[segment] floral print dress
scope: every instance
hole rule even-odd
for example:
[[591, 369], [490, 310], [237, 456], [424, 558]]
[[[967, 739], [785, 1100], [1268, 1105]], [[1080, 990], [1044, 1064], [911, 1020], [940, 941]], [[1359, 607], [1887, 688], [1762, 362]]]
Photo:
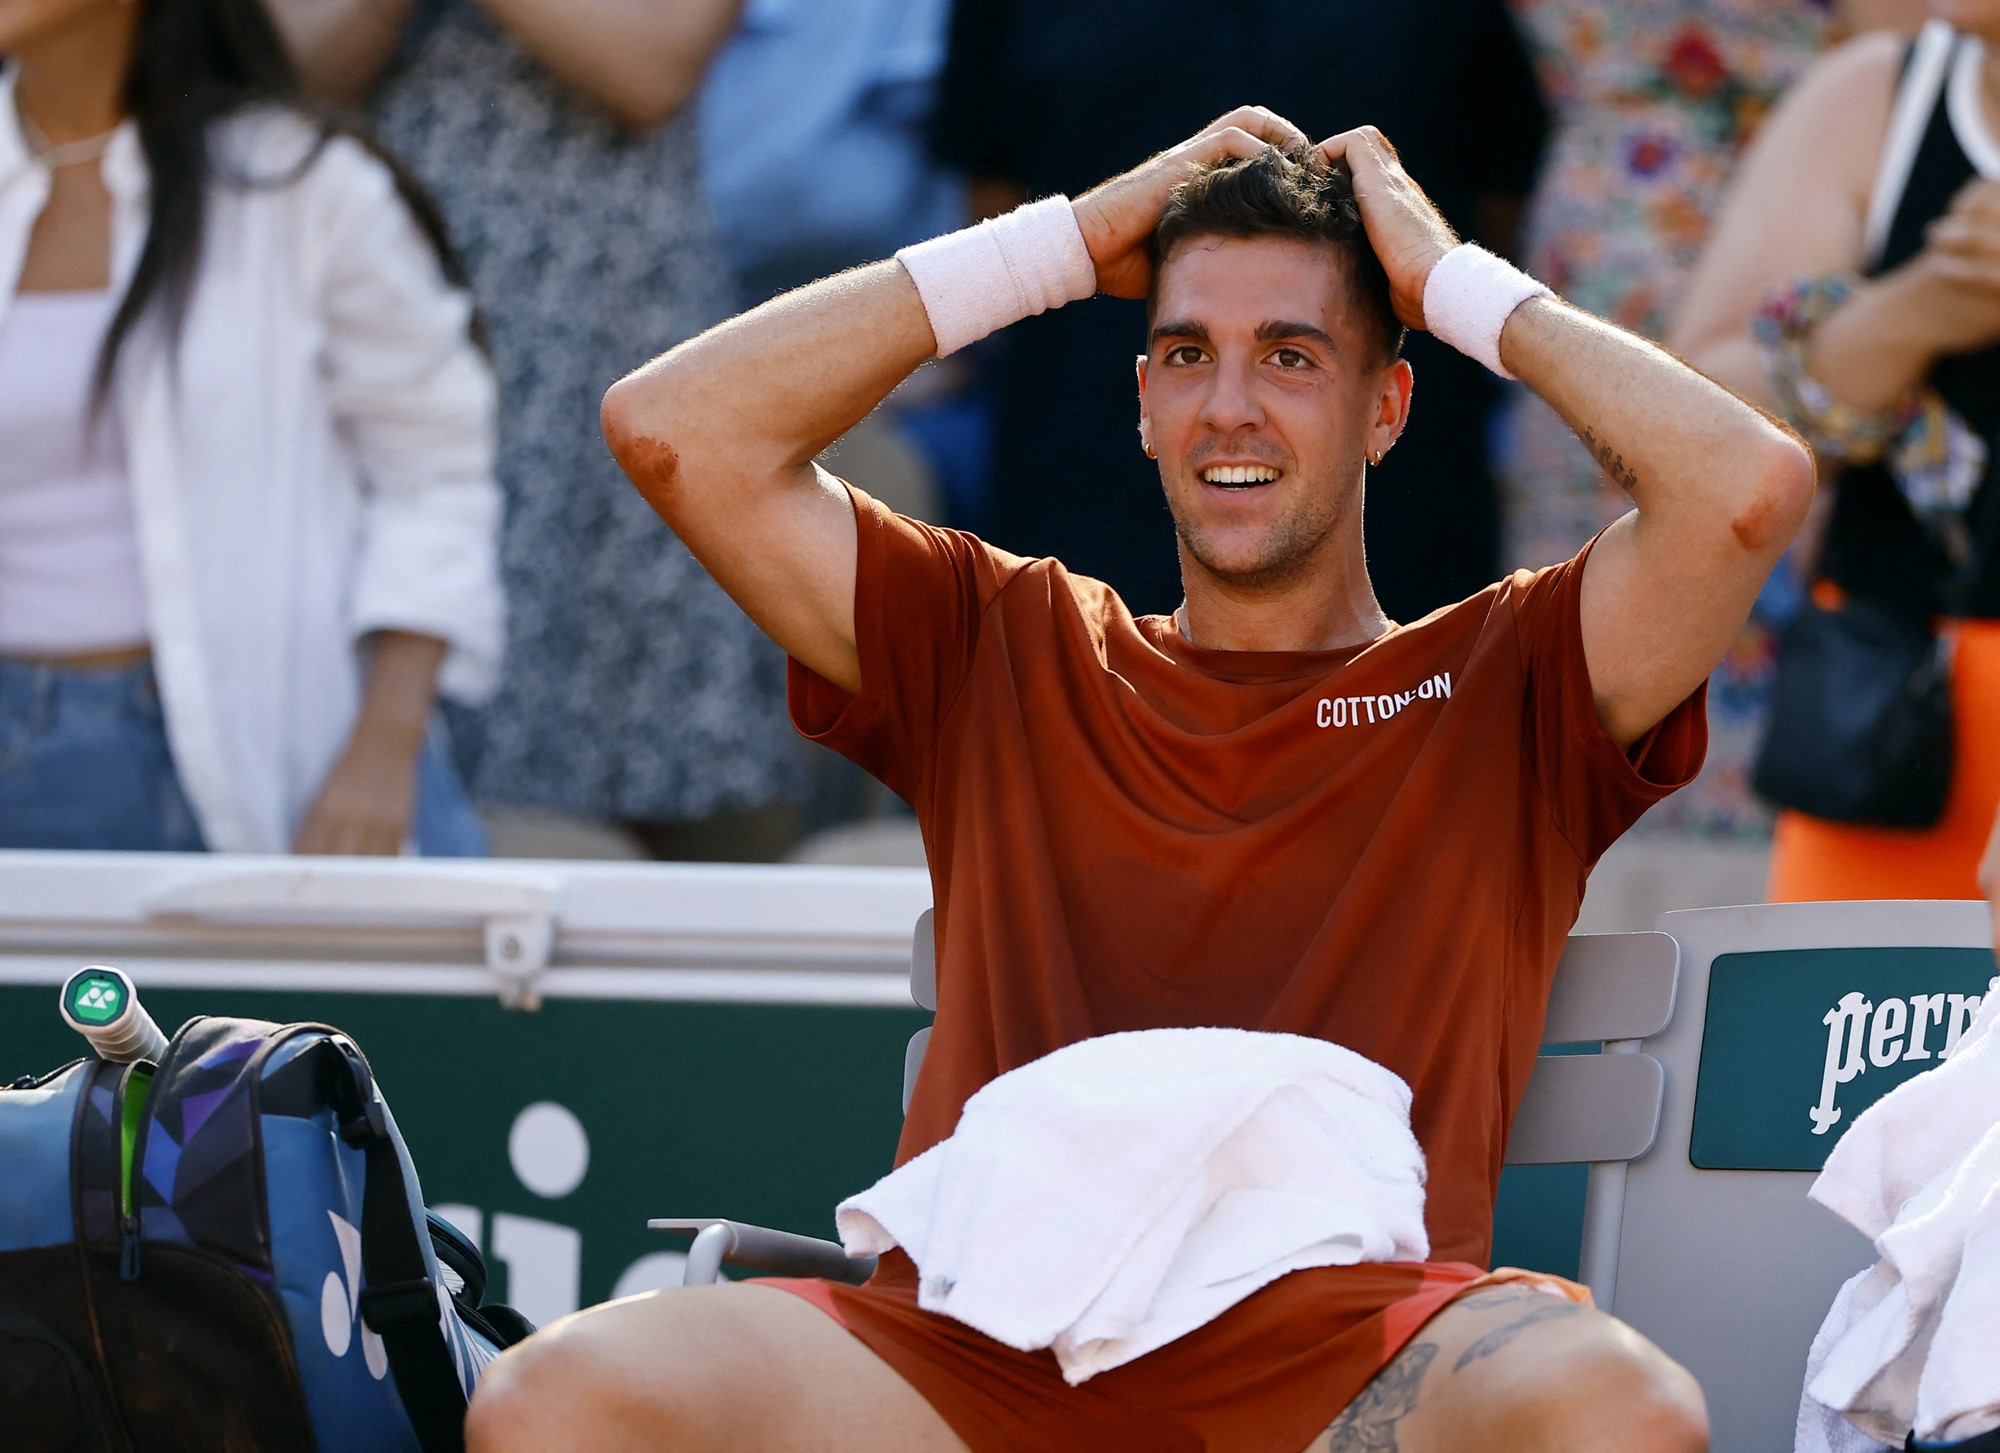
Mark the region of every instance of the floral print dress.
[[[1802, 75], [1830, 39], [1833, 21], [1825, 5], [1795, 0], [1512, 0], [1556, 121], [1551, 144], [1525, 225], [1528, 268], [1574, 304], [1651, 338], [1661, 338], [1701, 253], [1739, 153], [1782, 92]], [[1502, 493], [1504, 566], [1536, 568], [1568, 557], [1631, 503], [1599, 473], [1558, 415], [1518, 385], [1500, 418], [1497, 452]], [[1783, 589], [1774, 585], [1710, 684], [1711, 748], [1698, 781], [1650, 811], [1635, 831], [1748, 840], [1769, 835], [1770, 813], [1749, 793], [1748, 778], [1775, 649], [1774, 617], [1782, 607]]]
[[609, 455], [598, 428], [598, 401], [614, 379], [732, 311], [731, 287], [699, 187], [693, 114], [685, 113], [644, 135], [631, 135], [522, 51], [469, 0], [420, 0], [394, 63], [375, 94], [375, 118], [381, 133], [433, 192], [465, 257], [488, 328], [501, 390], [498, 472], [508, 506], [501, 551], [510, 618], [503, 688], [488, 706], [451, 715], [454, 742], [474, 795], [484, 801], [541, 807], [580, 817], [646, 823], [683, 822], [796, 797], [804, 791], [804, 758], [785, 715], [783, 658], [648, 507]]

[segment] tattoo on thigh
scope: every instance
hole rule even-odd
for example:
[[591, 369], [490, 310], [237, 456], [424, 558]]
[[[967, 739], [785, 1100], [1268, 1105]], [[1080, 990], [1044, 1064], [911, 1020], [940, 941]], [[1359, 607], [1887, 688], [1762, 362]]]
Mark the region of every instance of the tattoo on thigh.
[[1536, 1294], [1543, 1297], [1543, 1304], [1511, 1323], [1483, 1335], [1469, 1346], [1454, 1363], [1453, 1372], [1461, 1371], [1469, 1364], [1498, 1352], [1523, 1331], [1539, 1323], [1572, 1315], [1582, 1310], [1577, 1304], [1545, 1294]]
[[1628, 491], [1634, 488], [1638, 482], [1636, 472], [1629, 468], [1622, 459], [1622, 453], [1617, 452], [1607, 443], [1601, 442], [1592, 427], [1585, 425], [1580, 432], [1580, 436], [1593, 458], [1606, 472], [1616, 484]]
[[1538, 1302], [1549, 1294], [1525, 1285], [1513, 1284], [1474, 1292], [1463, 1297], [1453, 1305], [1460, 1307], [1482, 1311], [1523, 1302]]
[[1396, 1424], [1416, 1407], [1420, 1382], [1439, 1349], [1427, 1341], [1410, 1346], [1370, 1382], [1329, 1428], [1329, 1453], [1398, 1453]]

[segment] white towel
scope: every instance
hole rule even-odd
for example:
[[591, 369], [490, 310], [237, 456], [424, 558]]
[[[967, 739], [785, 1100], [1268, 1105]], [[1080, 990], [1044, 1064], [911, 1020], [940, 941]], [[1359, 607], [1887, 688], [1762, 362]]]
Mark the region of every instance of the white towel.
[[1809, 1195], [1873, 1239], [1883, 1233], [1913, 1197], [1951, 1168], [1992, 1124], [2000, 1099], [2000, 1036], [1990, 1032], [2000, 1014], [2000, 980], [1995, 980], [1981, 1000], [1979, 1011], [1950, 1054], [1939, 1065], [1903, 1083], [1864, 1112], [1834, 1148]]
[[[1892, 1443], [1866, 1435], [1842, 1414], [1823, 1405], [1807, 1391], [1802, 1393], [1795, 1434], [1794, 1453], [1891, 1453], [1902, 1446], [1901, 1440]], [[1808, 1353], [1805, 1382], [1809, 1390], [1824, 1364], [1827, 1354], [1852, 1317], [1852, 1300], [1860, 1286], [1873, 1272], [1873, 1268], [1852, 1278], [1841, 1287]]]
[[1306, 1267], [1427, 1258], [1422, 1155], [1409, 1126], [1410, 1091], [1394, 1073], [1340, 1046], [1298, 1036], [1205, 1028], [1139, 1031], [1081, 1041], [999, 1077], [968, 1099], [954, 1134], [837, 1208], [836, 1223], [849, 1254], [878, 1254], [900, 1244], [919, 1268], [919, 1303], [1023, 1351], [1051, 1347], [1072, 1386], [1187, 1334], [1283, 1274]]
[[[2000, 1425], [2000, 1256], [2000, 1028], [2000, 980], [1995, 980], [1956, 1051], [1939, 1066], [1904, 1083], [1862, 1114], [1831, 1154], [1809, 1195], [1873, 1238], [1881, 1261], [1843, 1287], [1816, 1339], [1807, 1375], [1806, 1401], [1840, 1413], [1869, 1436], [1898, 1444], [1913, 1428], [1920, 1439], [1960, 1439]], [[1806, 1448], [1810, 1408], [1802, 1408], [1800, 1450]]]
[[[1937, 1229], [1957, 1242], [1957, 1266], [1939, 1314], [1918, 1389], [1915, 1429], [1921, 1439], [1956, 1442], [2000, 1426], [2000, 1104], [1995, 1104], [1996, 1123], [1962, 1167], [1943, 1205], [1962, 1209], [1956, 1225], [1947, 1229], [1943, 1219]], [[1907, 1261], [1916, 1259], [1906, 1250], [1899, 1252]]]

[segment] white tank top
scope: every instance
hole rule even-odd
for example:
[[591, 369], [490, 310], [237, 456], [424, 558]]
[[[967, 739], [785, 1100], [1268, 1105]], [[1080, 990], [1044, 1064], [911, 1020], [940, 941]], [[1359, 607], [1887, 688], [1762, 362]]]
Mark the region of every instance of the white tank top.
[[142, 647], [150, 638], [131, 490], [115, 410], [110, 407], [86, 440], [92, 371], [117, 299], [107, 291], [17, 294], [0, 323], [0, 542], [0, 655], [62, 655]]

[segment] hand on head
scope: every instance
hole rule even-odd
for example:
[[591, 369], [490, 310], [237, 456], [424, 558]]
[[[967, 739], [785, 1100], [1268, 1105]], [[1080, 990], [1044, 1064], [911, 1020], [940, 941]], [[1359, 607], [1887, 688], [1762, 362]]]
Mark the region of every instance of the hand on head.
[[1267, 145], [1287, 149], [1307, 143], [1305, 132], [1262, 106], [1245, 106], [1223, 116], [1195, 136], [1083, 194], [1074, 204], [1077, 221], [1097, 270], [1098, 289], [1117, 297], [1145, 297], [1152, 278], [1148, 244], [1171, 192], [1195, 167], [1259, 154]]
[[[1148, 243], [1170, 194], [1196, 167], [1257, 155], [1269, 145], [1288, 150], [1307, 143], [1305, 132], [1265, 107], [1245, 106], [1223, 116], [1195, 136], [1087, 192], [1074, 203], [1077, 220], [1096, 270], [1099, 290], [1129, 299], [1145, 296], [1152, 279]], [[1326, 162], [1344, 161], [1348, 165], [1370, 242], [1388, 274], [1397, 315], [1408, 326], [1423, 327], [1422, 292], [1432, 266], [1459, 241], [1448, 224], [1402, 165], [1394, 146], [1375, 127], [1365, 126], [1327, 138], [1316, 149]]]
[[1350, 172], [1354, 194], [1372, 247], [1390, 282], [1392, 300], [1399, 319], [1408, 327], [1425, 328], [1423, 301], [1425, 285], [1435, 264], [1460, 242], [1452, 228], [1403, 166], [1393, 144], [1374, 126], [1365, 126], [1329, 137], [1317, 147], [1326, 162], [1345, 161]]

